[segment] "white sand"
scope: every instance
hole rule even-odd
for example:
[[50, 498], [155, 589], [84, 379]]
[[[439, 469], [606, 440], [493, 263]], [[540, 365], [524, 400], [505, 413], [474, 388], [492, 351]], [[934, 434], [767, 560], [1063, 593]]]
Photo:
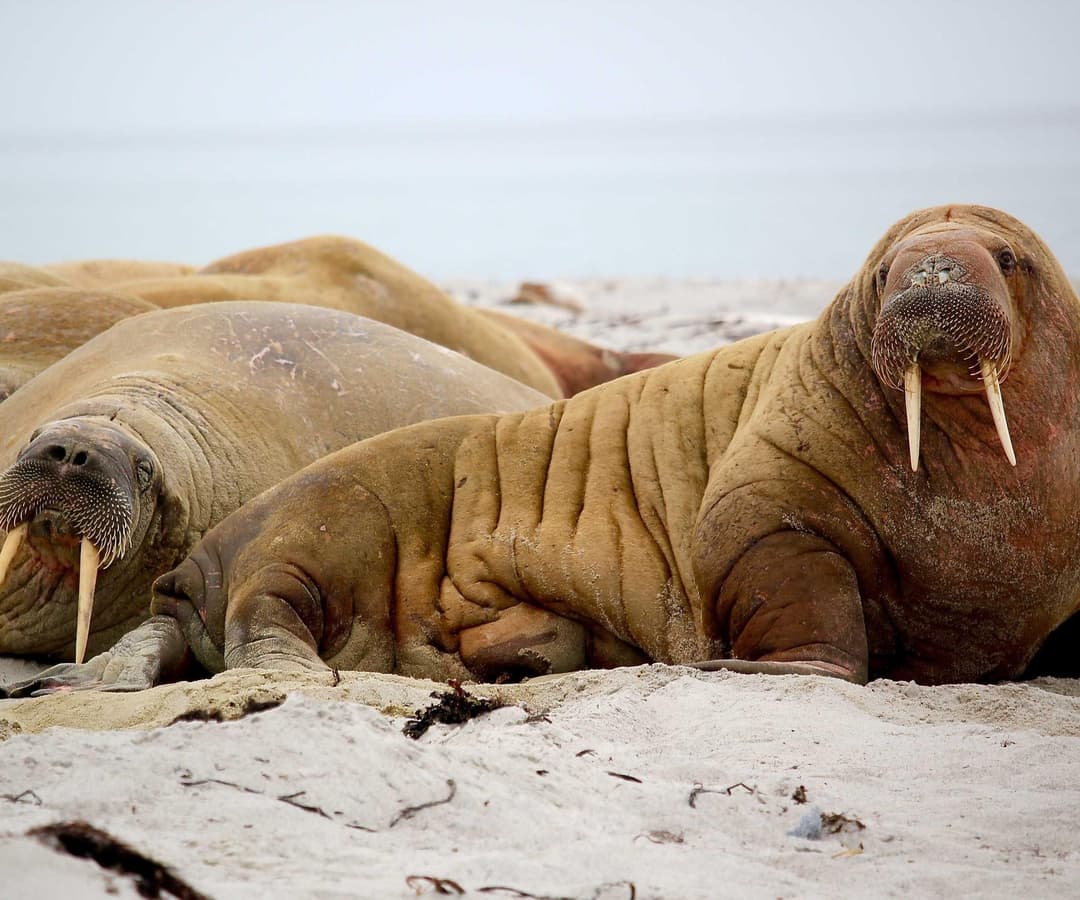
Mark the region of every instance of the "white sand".
[[[437, 725], [417, 742], [401, 735], [405, 713], [428, 702], [435, 684], [346, 672], [336, 687], [328, 677], [284, 680], [247, 670], [132, 695], [87, 692], [0, 703], [0, 896], [137, 896], [131, 879], [51, 850], [25, 833], [45, 824], [82, 819], [170, 867], [193, 888], [214, 897], [395, 897], [434, 896], [584, 898], [845, 897], [1074, 897], [1080, 894], [1080, 681], [1045, 679], [1021, 685], [926, 687], [883, 681], [862, 688], [819, 678], [740, 676], [657, 666], [543, 679], [519, 686], [474, 688], [511, 704], [461, 726]], [[577, 285], [591, 310], [573, 321], [565, 310], [512, 308], [613, 345], [689, 352], [765, 322], [810, 315], [831, 297], [835, 285], [722, 285], [639, 282], [603, 290], [601, 283]], [[457, 295], [489, 303], [512, 294], [505, 286], [452, 284]], [[193, 711], [234, 719], [248, 706], [281, 705], [231, 721], [167, 723]], [[819, 827], [823, 815], [844, 815], [836, 833], [799, 837]], [[0, 672], [25, 671], [26, 665], [7, 661]]]

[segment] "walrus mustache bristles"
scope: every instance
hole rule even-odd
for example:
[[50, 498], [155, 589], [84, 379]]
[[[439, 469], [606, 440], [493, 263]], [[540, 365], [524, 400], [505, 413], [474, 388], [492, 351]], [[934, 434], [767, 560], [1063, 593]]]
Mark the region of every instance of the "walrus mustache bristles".
[[[1015, 467], [1016, 459], [1005, 415], [1000, 384], [1000, 372], [1008, 370], [1011, 353], [1010, 329], [1007, 317], [983, 288], [970, 284], [958, 284], [933, 290], [920, 282], [900, 292], [885, 305], [875, 327], [872, 342], [872, 366], [883, 384], [904, 390], [910, 465], [917, 472], [921, 439], [922, 372], [918, 360], [919, 352], [929, 334], [947, 335], [960, 353], [972, 362], [971, 376], [981, 378], [1000, 442], [1010, 463]], [[945, 285], [949, 279], [938, 276], [938, 285]]]
[[99, 570], [107, 567], [123, 556], [131, 544], [133, 515], [130, 501], [118, 485], [99, 479], [77, 479], [58, 484], [50, 479], [48, 466], [37, 460], [25, 460], [16, 464], [0, 478], [0, 525], [9, 531], [0, 550], [0, 587], [5, 583], [12, 562], [28, 533], [30, 520], [42, 510], [51, 507], [58, 507], [80, 537], [79, 574], [75, 650], [75, 662], [80, 665], [85, 658]]

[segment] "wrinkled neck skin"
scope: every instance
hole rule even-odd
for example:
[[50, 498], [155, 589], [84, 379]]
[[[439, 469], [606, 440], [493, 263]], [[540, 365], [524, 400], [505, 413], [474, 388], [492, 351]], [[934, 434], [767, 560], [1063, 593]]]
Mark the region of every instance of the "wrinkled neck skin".
[[[1076, 348], [1080, 339], [1077, 300], [1049, 254], [1033, 261], [1035, 274], [1021, 279], [1012, 299], [1022, 319], [1015, 331], [1011, 367], [1001, 389], [1017, 461], [1015, 469], [1005, 458], [981, 383], [973, 378], [971, 393], [923, 386], [922, 448], [917, 472], [909, 466], [904, 392], [881, 384], [871, 366], [871, 342], [879, 305], [871, 264], [834, 300], [800, 350], [800, 386], [780, 398], [765, 439], [787, 455], [792, 479], [806, 478], [803, 466], [835, 493], [839, 520], [819, 527], [853, 564], [859, 579], [870, 647], [870, 674], [930, 682], [1018, 677], [1046, 633], [1074, 612], [1080, 589], [1080, 517], [1074, 484], [1080, 441], [1075, 417], [1080, 378]], [[1054, 285], [1064, 285], [1071, 296], [1057, 296]]]
[[[91, 422], [108, 423], [152, 448], [157, 468], [152, 485], [136, 498], [130, 546], [122, 556], [98, 574], [88, 647], [89, 656], [105, 650], [149, 615], [150, 585], [155, 577], [181, 560], [208, 525], [207, 510], [193, 509], [187, 499], [196, 495], [193, 484], [203, 457], [194, 452], [192, 425], [176, 409], [155, 398], [151, 389], [142, 390], [136, 381], [57, 413], [50, 421], [63, 421], [77, 416]], [[75, 624], [79, 577], [77, 548], [55, 546], [48, 538], [31, 536], [18, 552], [6, 581], [0, 588], [0, 652], [71, 660], [74, 650]], [[188, 448], [182, 458], [177, 451], [181, 445]]]

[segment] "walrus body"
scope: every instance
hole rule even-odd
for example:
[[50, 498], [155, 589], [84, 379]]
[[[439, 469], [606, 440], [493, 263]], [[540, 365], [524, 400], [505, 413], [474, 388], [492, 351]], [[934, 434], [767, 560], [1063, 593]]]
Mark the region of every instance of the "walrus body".
[[434, 285], [392, 259], [358, 240], [325, 236], [252, 250], [221, 259], [190, 275], [180, 278], [161, 278], [121, 284], [116, 289], [139, 296], [164, 308], [223, 299], [307, 303], [364, 315], [445, 346], [545, 393], [549, 397], [562, 396], [556, 378], [546, 365], [520, 339], [483, 318], [474, 311], [455, 303]]
[[0, 588], [0, 652], [71, 657], [75, 635], [76, 583], [86, 576], [87, 553], [102, 564], [89, 639], [90, 651], [102, 650], [146, 618], [151, 580], [180, 560], [206, 530], [260, 491], [328, 452], [384, 430], [441, 415], [527, 408], [547, 400], [543, 395], [445, 349], [376, 322], [332, 310], [287, 304], [224, 303], [156, 312], [123, 321], [64, 358], [0, 406], [0, 518], [5, 528], [26, 538], [11, 560], [7, 542], [0, 567], [11, 567]]
[[562, 397], [638, 369], [674, 358], [664, 354], [626, 354], [581, 342], [550, 328], [501, 314], [471, 308], [457, 303], [429, 281], [365, 243], [344, 237], [322, 236], [248, 251], [221, 259], [183, 278], [155, 278], [119, 285], [115, 288], [167, 307], [225, 299], [308, 303], [347, 311], [381, 321], [457, 351], [554, 397]]
[[151, 279], [176, 277], [191, 274], [196, 268], [188, 264], [145, 260], [107, 259], [89, 259], [48, 264], [43, 268], [48, 272], [63, 279], [64, 283], [74, 288], [91, 289], [106, 289], [121, 283]]
[[16, 291], [21, 291], [44, 287], [71, 287], [61, 276], [44, 269], [10, 261], [0, 261], [0, 294]]
[[565, 396], [622, 375], [675, 358], [666, 354], [621, 353], [578, 340], [551, 328], [492, 311], [474, 309], [457, 303], [430, 282], [367, 244], [343, 237], [322, 236], [243, 252], [217, 261], [200, 270], [180, 263], [125, 260], [84, 260], [36, 268], [15, 263], [0, 263], [0, 292], [46, 286], [111, 291], [165, 308], [228, 301], [298, 303], [341, 310], [383, 322], [454, 350], [555, 398]]
[[[1050, 631], [1077, 610], [1080, 590], [1080, 489], [1074, 476], [1080, 451], [1080, 303], [1050, 252], [1029, 229], [1002, 213], [979, 207], [947, 207], [915, 213], [889, 230], [855, 278], [817, 320], [624, 378], [532, 412], [429, 422], [373, 438], [324, 458], [273, 488], [212, 529], [181, 565], [156, 582], [152, 621], [183, 635], [206, 667], [363, 668], [433, 677], [506, 677], [655, 660], [747, 671], [821, 673], [859, 681], [882, 676], [934, 683], [1018, 677]], [[998, 423], [991, 396], [1007, 374], [1003, 394], [1011, 428]]]
[[4, 400], [18, 388], [47, 367], [118, 321], [158, 308], [145, 300], [96, 290], [82, 290], [67, 288], [39, 288], [0, 294], [0, 401]]
[[621, 376], [657, 366], [677, 359], [675, 355], [663, 353], [618, 351], [592, 344], [545, 325], [516, 317], [494, 309], [477, 308], [476, 312], [522, 339], [549, 367], [556, 376], [563, 397], [569, 397], [595, 386]]

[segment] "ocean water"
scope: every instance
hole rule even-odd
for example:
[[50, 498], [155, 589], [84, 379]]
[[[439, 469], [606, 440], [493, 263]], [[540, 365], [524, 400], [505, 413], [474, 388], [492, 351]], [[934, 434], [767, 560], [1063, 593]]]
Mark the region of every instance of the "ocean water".
[[1060, 112], [993, 117], [800, 121], [515, 124], [391, 123], [358, 130], [313, 130], [293, 133], [53, 136], [0, 136], [0, 258], [37, 262], [89, 257], [144, 257], [201, 263], [250, 247], [329, 231], [360, 237], [433, 278], [468, 276], [500, 279], [611, 276], [848, 278], [889, 223], [917, 207], [948, 202], [977, 202], [1004, 208], [1040, 231], [1069, 272], [1080, 275], [1080, 113]]

